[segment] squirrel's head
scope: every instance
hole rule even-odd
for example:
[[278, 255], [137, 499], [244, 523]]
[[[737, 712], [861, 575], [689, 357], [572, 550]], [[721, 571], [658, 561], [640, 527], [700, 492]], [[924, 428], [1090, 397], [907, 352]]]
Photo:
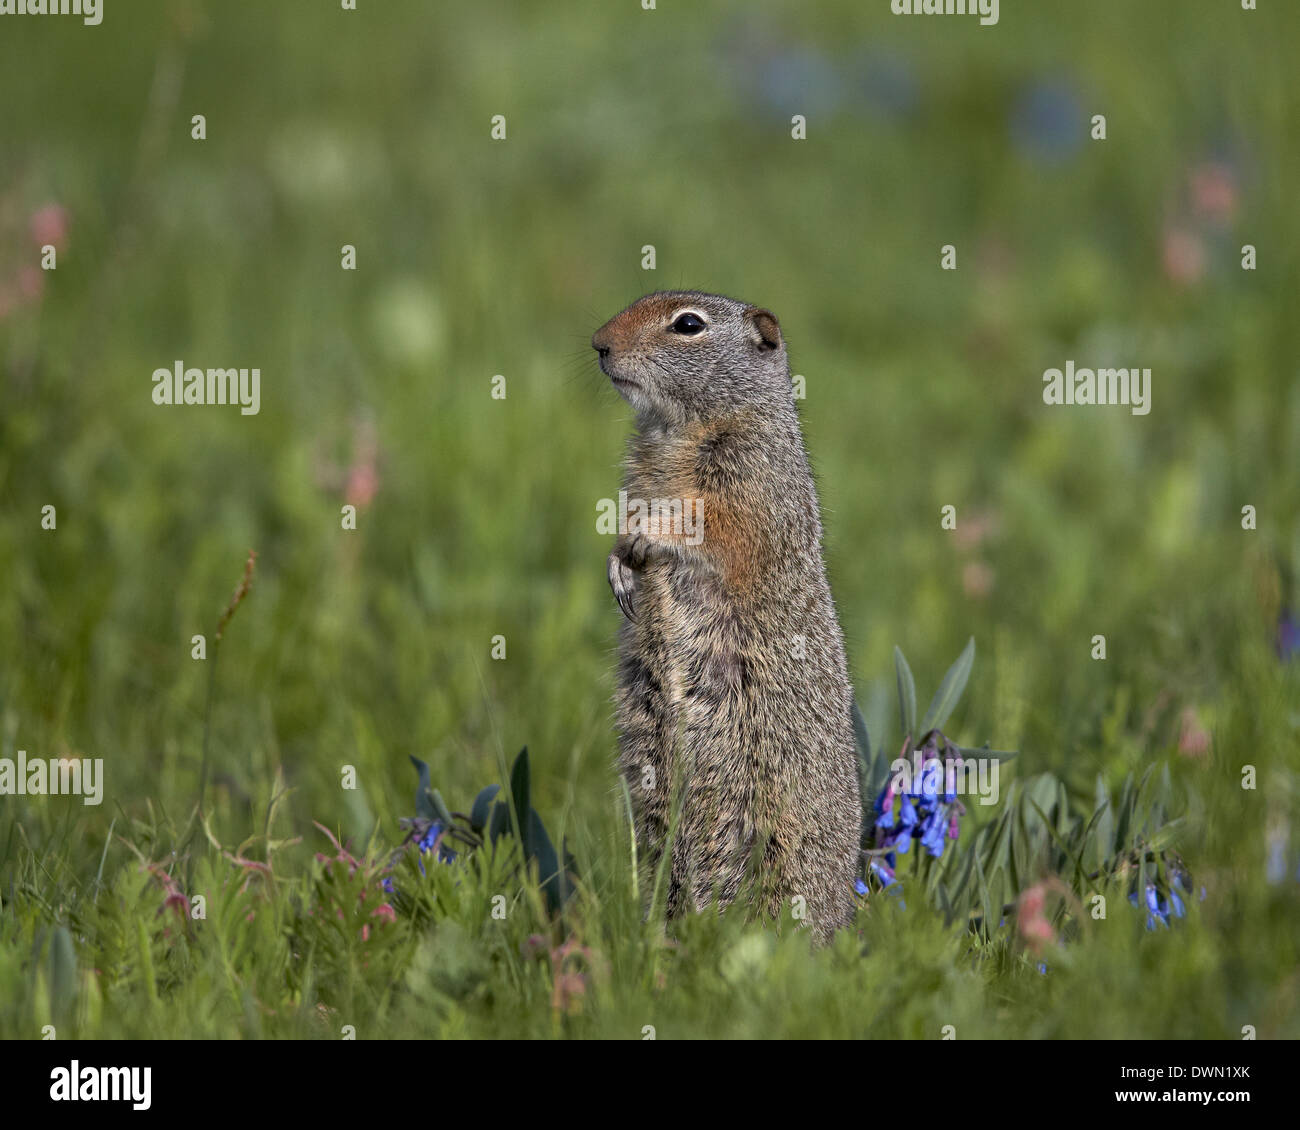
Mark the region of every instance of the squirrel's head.
[[686, 291], [653, 293], [636, 301], [597, 330], [592, 339], [602, 371], [609, 376], [617, 390], [640, 414], [669, 424], [719, 417], [739, 409], [793, 404], [785, 345], [776, 317], [769, 311], [722, 296]]

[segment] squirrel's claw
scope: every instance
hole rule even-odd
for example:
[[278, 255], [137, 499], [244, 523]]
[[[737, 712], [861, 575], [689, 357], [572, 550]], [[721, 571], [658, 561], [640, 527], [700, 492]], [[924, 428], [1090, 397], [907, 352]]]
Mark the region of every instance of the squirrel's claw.
[[630, 621], [634, 619], [633, 605], [634, 574], [632, 569], [616, 550], [609, 555], [607, 564], [608, 580], [615, 599], [626, 618]]

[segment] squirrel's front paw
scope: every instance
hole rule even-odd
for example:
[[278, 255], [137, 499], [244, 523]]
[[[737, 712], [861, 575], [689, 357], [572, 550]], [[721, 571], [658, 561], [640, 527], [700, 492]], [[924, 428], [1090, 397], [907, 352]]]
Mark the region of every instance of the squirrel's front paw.
[[619, 551], [615, 550], [608, 556], [607, 567], [609, 583], [617, 603], [628, 620], [633, 620], [633, 595], [635, 587], [635, 571]]
[[643, 533], [630, 533], [621, 543], [621, 555], [632, 569], [639, 570], [645, 566], [651, 555], [653, 544]]
[[607, 565], [609, 582], [617, 602], [627, 618], [633, 620], [633, 597], [637, 584], [636, 576], [647, 564], [656, 551], [655, 545], [643, 533], [635, 532], [620, 538], [614, 550], [609, 556]]

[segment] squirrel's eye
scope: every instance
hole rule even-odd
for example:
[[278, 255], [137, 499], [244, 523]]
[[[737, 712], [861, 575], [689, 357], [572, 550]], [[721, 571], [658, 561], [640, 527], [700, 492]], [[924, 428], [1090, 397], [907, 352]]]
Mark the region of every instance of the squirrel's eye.
[[700, 333], [705, 327], [705, 322], [697, 314], [687, 312], [680, 315], [671, 325], [672, 330], [678, 334], [693, 335]]

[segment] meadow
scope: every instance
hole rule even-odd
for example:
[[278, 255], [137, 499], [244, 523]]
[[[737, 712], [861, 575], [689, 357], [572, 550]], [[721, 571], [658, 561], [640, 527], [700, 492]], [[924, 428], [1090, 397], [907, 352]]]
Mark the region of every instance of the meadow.
[[[0, 759], [102, 758], [104, 797], [0, 795], [0, 1037], [219, 1038], [552, 1038], [925, 1038], [1300, 1038], [1300, 290], [1298, 8], [1205, 0], [1004, 3], [999, 22], [892, 16], [888, 3], [547, 4], [285, 3], [105, 0], [104, 21], [0, 16]], [[977, 644], [967, 687], [945, 730], [959, 745], [1007, 751], [999, 806], [970, 806], [955, 852], [994, 847], [1000, 818], [1030, 845], [966, 892], [980, 907], [943, 907], [929, 871], [900, 868], [902, 896], [872, 888], [832, 946], [814, 952], [802, 932], [710, 913], [669, 925], [643, 914], [618, 776], [611, 702], [618, 611], [607, 587], [598, 506], [617, 493], [630, 413], [594, 364], [590, 332], [643, 292], [683, 287], [733, 294], [776, 311], [806, 393], [799, 407], [823, 505], [827, 564], [872, 751], [901, 747], [895, 647], [908, 657], [922, 708], [969, 638]], [[530, 801], [577, 876], [559, 913], [507, 838], [447, 860], [403, 842], [420, 807], [414, 756], [449, 809], [466, 812], [527, 746]], [[1044, 404], [1043, 372], [1067, 364], [1151, 368], [1151, 411]], [[260, 369], [260, 410], [154, 403], [152, 373], [177, 364]], [[1164, 852], [1188, 878], [1183, 916], [1155, 923], [1129, 901]]]

